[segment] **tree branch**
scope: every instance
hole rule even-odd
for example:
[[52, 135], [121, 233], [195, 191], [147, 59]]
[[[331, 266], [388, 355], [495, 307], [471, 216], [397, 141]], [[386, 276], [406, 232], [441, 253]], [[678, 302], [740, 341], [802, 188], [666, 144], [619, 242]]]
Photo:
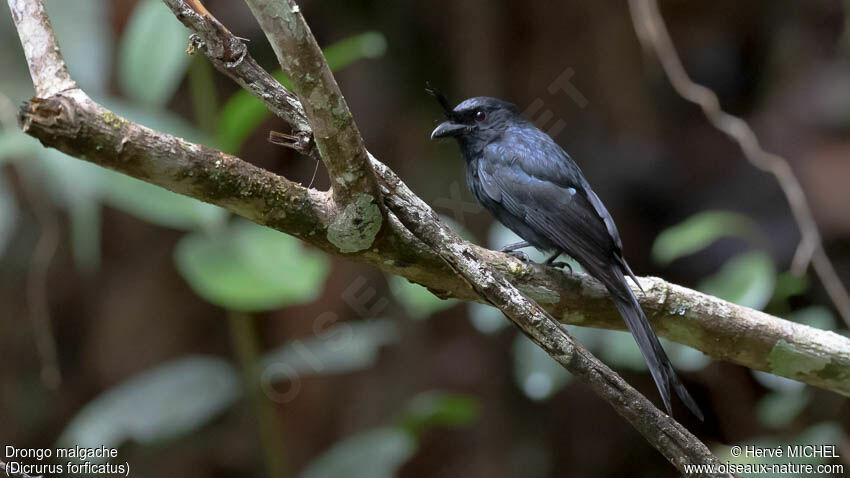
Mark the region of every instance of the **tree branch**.
[[192, 44], [189, 51], [193, 53], [197, 49], [203, 49], [214, 66], [246, 90], [263, 99], [266, 106], [270, 111], [291, 125], [296, 140], [288, 146], [304, 154], [320, 159], [312, 141], [312, 130], [308, 122], [303, 108], [297, 97], [285, 88], [281, 88], [279, 82], [261, 67], [257, 63], [248, 53], [246, 45], [215, 18], [196, 0], [186, 3], [182, 0], [163, 0], [183, 24], [194, 32]]
[[[126, 121], [94, 102], [73, 85], [56, 91], [47, 98], [35, 98], [21, 110], [21, 127], [44, 144], [80, 158], [223, 207], [256, 222], [296, 236], [332, 254], [341, 254], [424, 285], [440, 296], [482, 301], [499, 307], [563, 365], [574, 371], [643, 433], [677, 465], [713, 460], [705, 447], [572, 340], [549, 317], [581, 325], [623, 329], [623, 325], [601, 285], [584, 274], [568, 274], [539, 265], [522, 263], [511, 257], [461, 241], [387, 167], [365, 153], [384, 188], [384, 201], [388, 207], [382, 234], [372, 236], [367, 247], [361, 247], [368, 232], [358, 232], [354, 219], [376, 214], [373, 205], [354, 200], [337, 212], [331, 194], [310, 190], [232, 156]], [[850, 340], [833, 333], [794, 324], [656, 279], [641, 279], [647, 293], [640, 298], [656, 329], [663, 335], [728, 360], [794, 378], [850, 395]], [[214, 65], [247, 87], [288, 122], [298, 121], [298, 107], [292, 102], [269, 104], [292, 95], [268, 77], [246, 52], [235, 61], [225, 56], [239, 47], [215, 48], [230, 32], [176, 0], [165, 0], [201, 38]], [[44, 16], [41, 29], [36, 35], [47, 36], [51, 26]], [[25, 48], [30, 68], [45, 58], [34, 56]], [[42, 81], [53, 81], [32, 73], [37, 92]], [[352, 121], [339, 135], [357, 133]], [[325, 113], [307, 110], [311, 121]], [[58, 47], [50, 34], [51, 48], [59, 55]], [[13, 10], [20, 0], [8, 0]], [[16, 25], [25, 24], [19, 16], [15, 16]], [[353, 237], [340, 237], [353, 229]], [[330, 161], [345, 161], [348, 155]]]
[[[716, 358], [794, 379], [850, 396], [850, 340], [837, 334], [791, 322], [654, 278], [640, 278], [645, 293], [636, 294], [659, 335], [702, 351]], [[568, 274], [549, 268], [521, 262], [508, 255], [472, 246], [479, 255], [504, 274], [520, 289], [563, 323], [625, 331], [625, 325], [600, 283], [583, 274]], [[426, 286], [438, 296], [472, 300], [480, 300], [464, 281], [460, 281], [431, 250], [413, 237], [390, 215], [393, 232], [376, 245], [381, 251], [381, 256], [349, 256]], [[258, 78], [267, 74], [246, 54], [244, 68], [237, 71], [229, 67], [208, 48], [206, 53], [217, 68], [241, 84], [243, 72], [248, 78]], [[210, 28], [208, 23], [192, 23], [178, 15], [186, 26], [213, 42], [222, 42], [233, 36], [223, 28]], [[253, 93], [273, 111], [278, 107], [273, 100], [290, 93], [270, 76], [262, 85], [271, 85], [271, 89]], [[396, 180], [389, 169], [370, 155], [374, 170], [383, 183]], [[176, 13], [186, 8], [181, 0], [164, 0]], [[326, 250], [331, 250], [314, 234], [308, 241]], [[395, 194], [416, 195], [405, 187], [398, 187]], [[416, 253], [403, 254], [411, 246]]]
[[572, 338], [548, 312], [516, 288], [498, 271], [484, 260], [476, 251], [443, 223], [434, 211], [415, 195], [409, 193], [405, 185], [387, 169], [382, 176], [391, 178], [383, 191], [389, 207], [410, 230], [441, 256], [443, 260], [477, 292], [484, 302], [498, 308], [533, 341], [570, 372], [579, 377], [626, 419], [682, 473], [686, 464], [697, 463], [720, 463], [703, 443], [680, 424], [659, 410], [647, 399]]
[[321, 156], [328, 169], [336, 202], [345, 205], [350, 204], [357, 198], [363, 202], [365, 196], [380, 204], [377, 183], [363, 140], [345, 100], [310, 29], [306, 23], [300, 8], [293, 0], [246, 0], [273, 48], [280, 64], [292, 83], [293, 89], [300, 99], [313, 130], [313, 134]]
[[37, 96], [45, 98], [69, 89], [76, 88], [76, 84], [69, 75], [64, 59], [59, 51], [49, 19], [41, 1], [19, 0], [9, 0], [8, 4], [15, 24], [18, 31], [33, 81]]

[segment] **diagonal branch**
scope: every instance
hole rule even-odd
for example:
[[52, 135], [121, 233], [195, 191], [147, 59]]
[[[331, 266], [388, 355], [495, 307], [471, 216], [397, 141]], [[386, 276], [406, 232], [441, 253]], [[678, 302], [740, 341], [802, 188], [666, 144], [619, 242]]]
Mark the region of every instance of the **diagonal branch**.
[[[784, 320], [654, 278], [641, 278], [645, 293], [636, 294], [659, 335], [697, 349], [716, 358], [794, 379], [850, 396], [850, 340], [837, 334]], [[519, 288], [564, 323], [593, 327], [623, 330], [625, 325], [601, 286], [584, 274], [565, 274], [548, 268], [522, 263], [509, 256], [472, 245], [476, 252], [503, 273]], [[379, 257], [350, 254], [346, 257], [365, 262], [423, 285], [439, 296], [479, 301], [478, 295], [446, 267], [442, 260], [415, 238], [390, 215], [391, 234], [375, 245], [383, 252]], [[206, 53], [214, 65], [241, 84], [246, 81], [239, 77], [257, 78], [268, 75], [246, 54], [243, 69], [231, 69], [209, 48]], [[182, 0], [164, 0], [195, 33], [217, 42], [229, 41], [229, 32], [208, 23], [192, 23], [178, 13], [185, 8]], [[290, 94], [285, 88], [269, 76], [270, 89], [254, 93], [272, 112], [279, 108], [274, 99]], [[372, 156], [373, 168], [382, 182], [393, 181], [388, 169]], [[306, 240], [333, 253], [333, 246], [319, 242], [325, 236], [311, 235]], [[416, 196], [408, 189], [396, 189], [396, 193]], [[286, 121], [287, 115], [278, 115]], [[409, 268], [404, 264], [417, 264]], [[407, 201], [414, 206], [420, 203]]]
[[[344, 255], [425, 285], [440, 296], [482, 301], [499, 307], [553, 356], [581, 377], [639, 429], [677, 465], [714, 461], [702, 444], [662, 413], [574, 342], [551, 319], [550, 314], [565, 322], [608, 328], [624, 328], [599, 283], [582, 274], [567, 274], [537, 265], [522, 263], [508, 256], [461, 241], [388, 168], [365, 154], [385, 190], [383, 200], [390, 212], [385, 216], [384, 233], [375, 237], [371, 247], [351, 251]], [[236, 158], [127, 121], [92, 101], [79, 89], [71, 86], [45, 98], [34, 98], [21, 112], [22, 128], [47, 146], [187, 195], [219, 205], [259, 223], [296, 236], [328, 252], [341, 254], [334, 227], [352, 204], [337, 212], [331, 195], [306, 188]], [[794, 324], [655, 279], [642, 279], [646, 292], [641, 302], [657, 329], [664, 335], [699, 348], [718, 357], [816, 384], [850, 395], [850, 340], [832, 333]], [[252, 87], [248, 88], [268, 103], [289, 93], [275, 82], [252, 83], [246, 78], [265, 78], [264, 73], [246, 54], [217, 63], [211, 44], [230, 32], [208, 21], [184, 15], [184, 22], [194, 22], [214, 65]], [[270, 108], [283, 116], [298, 108], [290, 104]], [[46, 15], [40, 23], [43, 37], [51, 30]], [[32, 71], [35, 63], [52, 59], [27, 55]], [[182, 1], [164, 0], [183, 9]], [[364, 212], [355, 206], [348, 216]], [[34, 84], [45, 80], [33, 74]], [[15, 16], [16, 25], [22, 25], [20, 16]], [[10, 8], [21, 3], [9, 0]], [[49, 46], [59, 55], [56, 43]]]
[[775, 176], [788, 202], [802, 237], [792, 261], [792, 271], [798, 275], [804, 274], [810, 261], [841, 317], [850, 327], [850, 297], [824, 250], [819, 230], [802, 188], [787, 160], [780, 156], [763, 150], [754, 132], [745, 121], [722, 110], [717, 95], [711, 90], [692, 81], [684, 68], [676, 51], [658, 7], [656, 0], [630, 0], [629, 5], [638, 38], [646, 50], [654, 50], [675, 91], [683, 98], [701, 107], [705, 115], [712, 125], [738, 143], [748, 161], [758, 168]]
[[362, 138], [347, 104], [299, 7], [294, 0], [246, 0], [273, 48], [280, 64], [292, 83], [293, 89], [300, 99], [313, 130], [314, 137], [320, 153], [328, 169], [336, 202], [344, 206], [364, 194], [377, 201], [379, 197], [377, 182]]
[[403, 224], [441, 256], [444, 261], [475, 290], [484, 302], [498, 308], [525, 334], [560, 364], [583, 381], [626, 419], [681, 472], [685, 472], [685, 465], [693, 463], [721, 464], [703, 443], [680, 424], [659, 410], [647, 399], [572, 338], [548, 312], [509, 282], [503, 274], [483, 260], [467, 242], [462, 240], [440, 220], [436, 213], [417, 197], [409, 192], [404, 184], [387, 169], [381, 176], [392, 178], [386, 184], [384, 191], [389, 208], [395, 213]]
[[213, 65], [246, 90], [264, 99], [267, 109], [291, 125], [296, 141], [289, 146], [303, 154], [311, 155], [318, 159], [312, 140], [312, 130], [308, 122], [303, 108], [297, 97], [285, 88], [280, 87], [279, 82], [267, 72], [248, 54], [246, 45], [215, 18], [196, 0], [185, 2], [181, 0], [163, 0], [183, 24], [194, 32], [192, 45], [189, 51], [194, 53], [195, 48], [203, 49]]

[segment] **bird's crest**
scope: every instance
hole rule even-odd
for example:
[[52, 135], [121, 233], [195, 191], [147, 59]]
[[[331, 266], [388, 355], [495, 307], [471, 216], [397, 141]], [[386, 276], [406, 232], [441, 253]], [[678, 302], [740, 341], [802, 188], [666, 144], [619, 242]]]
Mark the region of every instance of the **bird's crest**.
[[453, 115], [453, 110], [450, 105], [446, 96], [441, 92], [435, 88], [430, 85], [427, 81], [425, 91], [436, 99], [441, 106], [447, 119], [452, 119]]

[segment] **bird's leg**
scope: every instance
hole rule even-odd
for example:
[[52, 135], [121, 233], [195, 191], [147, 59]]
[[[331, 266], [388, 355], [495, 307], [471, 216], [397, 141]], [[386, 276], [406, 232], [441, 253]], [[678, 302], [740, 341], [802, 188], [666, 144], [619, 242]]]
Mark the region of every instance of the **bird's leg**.
[[573, 272], [572, 268], [569, 263], [565, 262], [554, 262], [563, 252], [563, 251], [558, 250], [550, 257], [543, 263], [555, 268], [567, 267], [572, 275]]
[[500, 249], [500, 252], [506, 253], [516, 258], [525, 262], [531, 261], [526, 254], [517, 250], [519, 249], [532, 246], [529, 242], [525, 241], [519, 241], [521, 242], [512, 243], [507, 245]]
[[512, 243], [507, 245], [503, 247], [498, 251], [502, 252], [507, 253], [515, 251], [515, 250], [533, 246], [529, 242], [525, 241], [519, 241], [521, 242]]

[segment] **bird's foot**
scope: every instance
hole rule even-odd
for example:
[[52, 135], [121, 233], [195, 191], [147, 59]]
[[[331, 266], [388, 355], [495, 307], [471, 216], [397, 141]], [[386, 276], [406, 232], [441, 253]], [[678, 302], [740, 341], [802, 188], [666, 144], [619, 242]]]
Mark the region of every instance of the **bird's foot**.
[[549, 264], [551, 267], [556, 268], [563, 268], [565, 267], [569, 269], [570, 274], [573, 274], [573, 270], [570, 264], [566, 262], [560, 261], [556, 261], [558, 262], [553, 262]]
[[521, 251], [516, 250], [512, 250], [510, 251], [503, 251], [507, 254], [523, 262], [531, 262], [531, 260], [527, 254]]

